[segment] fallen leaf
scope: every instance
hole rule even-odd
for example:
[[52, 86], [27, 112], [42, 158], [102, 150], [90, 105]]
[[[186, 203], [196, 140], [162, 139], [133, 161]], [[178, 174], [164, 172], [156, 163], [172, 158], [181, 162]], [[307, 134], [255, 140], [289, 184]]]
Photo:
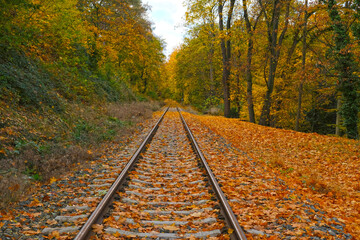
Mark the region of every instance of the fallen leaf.
[[51, 177], [50, 180], [50, 184], [51, 184], [57, 181], [58, 180], [54, 177]]
[[101, 224], [93, 224], [92, 227], [94, 232], [100, 234], [102, 233], [103, 229], [103, 225]]
[[31, 230], [27, 230], [29, 231], [23, 231], [22, 233], [26, 235], [35, 235], [41, 233], [40, 230], [35, 231]]
[[174, 225], [167, 225], [162, 227], [164, 228], [162, 229], [173, 231], [179, 230], [179, 228]]
[[57, 221], [55, 219], [51, 220], [50, 219], [45, 222], [49, 225], [53, 225], [57, 224]]
[[193, 212], [190, 216], [194, 217], [198, 217], [202, 216], [202, 212], [195, 212], [194, 214]]
[[60, 234], [59, 231], [54, 231], [49, 235], [50, 239], [55, 238], [56, 239], [60, 238]]

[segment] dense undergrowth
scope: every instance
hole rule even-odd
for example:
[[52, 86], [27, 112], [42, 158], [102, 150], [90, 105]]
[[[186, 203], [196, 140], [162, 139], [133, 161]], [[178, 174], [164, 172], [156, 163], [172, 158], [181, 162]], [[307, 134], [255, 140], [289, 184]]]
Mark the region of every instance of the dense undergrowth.
[[145, 97], [135, 93], [122, 81], [115, 75], [111, 73], [94, 72], [53, 64], [45, 64], [32, 59], [19, 51], [1, 50], [0, 67], [0, 190], [1, 206], [16, 200], [24, 194], [32, 184], [41, 181], [47, 181], [83, 162], [93, 159], [96, 155], [97, 150], [102, 143], [112, 141], [120, 142], [123, 137], [134, 130], [138, 122], [151, 116], [152, 111], [160, 109], [161, 104], [157, 102], [149, 102]]

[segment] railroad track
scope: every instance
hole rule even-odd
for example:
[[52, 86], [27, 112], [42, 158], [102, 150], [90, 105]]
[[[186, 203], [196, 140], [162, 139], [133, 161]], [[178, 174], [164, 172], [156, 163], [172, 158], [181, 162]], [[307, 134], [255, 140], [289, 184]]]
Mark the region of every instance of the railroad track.
[[160, 118], [129, 161], [121, 173], [116, 179], [109, 190], [77, 234], [75, 240], [91, 239], [102, 239], [192, 239], [217, 237], [217, 239], [246, 239], [245, 235], [238, 223], [227, 201], [179, 110], [167, 108]]

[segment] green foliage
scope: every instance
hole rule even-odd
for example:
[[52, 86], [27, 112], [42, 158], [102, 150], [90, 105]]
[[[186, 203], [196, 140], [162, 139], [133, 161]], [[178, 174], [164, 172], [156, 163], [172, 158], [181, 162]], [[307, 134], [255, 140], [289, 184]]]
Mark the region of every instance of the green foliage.
[[111, 74], [105, 75], [101, 73], [100, 73], [96, 75], [92, 75], [87, 78], [83, 78], [87, 80], [85, 81], [90, 81], [92, 84], [95, 94], [100, 97], [100, 98], [110, 102], [125, 101], [131, 101], [135, 100], [134, 94], [131, 91], [124, 82], [120, 80], [117, 76]]
[[332, 123], [334, 123], [336, 119], [336, 112], [333, 111], [331, 112], [323, 110], [326, 108], [324, 107], [329, 108], [328, 106], [323, 106], [323, 108], [314, 107], [314, 108], [310, 110], [305, 113], [306, 120], [310, 123], [310, 127], [309, 131], [314, 132], [321, 134], [325, 134], [334, 133], [334, 127]]
[[284, 169], [280, 169], [280, 172], [285, 175], [286, 175], [294, 171], [294, 168], [290, 167], [291, 168]]
[[[30, 59], [23, 54], [12, 50], [0, 49], [0, 53], [2, 57], [0, 60], [0, 80], [1, 78], [0, 87], [2, 94], [0, 97], [4, 100], [9, 97], [17, 99], [18, 104], [40, 108], [42, 104], [50, 108], [52, 108], [57, 112], [61, 112], [63, 109], [62, 103], [57, 95], [53, 90], [57, 87], [55, 82], [51, 80], [53, 76], [42, 67], [41, 64]], [[6, 93], [8, 93], [11, 92], [13, 96], [7, 96]]]
[[38, 171], [38, 170], [34, 164], [30, 163], [28, 163], [26, 168], [24, 172], [24, 174], [30, 177], [34, 180], [37, 181], [41, 181], [42, 179], [42, 177]]
[[332, 26], [334, 33], [335, 45], [332, 49], [335, 60], [336, 60], [335, 69], [339, 78], [338, 83], [338, 89], [342, 94], [343, 102], [340, 111], [340, 113], [344, 119], [343, 123], [346, 128], [347, 136], [352, 139], [357, 139], [359, 136], [358, 130], [359, 112], [359, 95], [357, 91], [359, 89], [360, 83], [359, 78], [353, 75], [355, 63], [352, 52], [348, 50], [350, 42], [349, 32], [344, 24], [336, 7], [336, 0], [328, 0], [328, 11], [332, 22]]
[[232, 107], [230, 110], [230, 114], [229, 117], [232, 118], [239, 118], [239, 113], [237, 108]]
[[120, 130], [124, 128], [128, 128], [133, 126], [135, 124], [131, 121], [127, 120], [124, 121], [117, 118], [109, 116], [106, 120], [103, 120], [101, 124], [94, 125], [94, 124], [84, 120], [78, 120], [74, 127], [72, 131], [73, 138], [76, 142], [84, 144], [88, 144], [93, 142], [106, 141], [113, 140]]
[[66, 66], [57, 65], [57, 67], [46, 65], [40, 62], [27, 57], [24, 53], [20, 53], [14, 50], [1, 49], [0, 70], [0, 88], [1, 90], [0, 99], [12, 104], [44, 110], [44, 107], [53, 111], [60, 113], [64, 111], [64, 105], [66, 101], [71, 100], [86, 102], [91, 103], [98, 101], [117, 102], [126, 102], [136, 100], [136, 96], [129, 88], [126, 83], [113, 73], [105, 75], [100, 72], [93, 74], [83, 68], [79, 70]]
[[194, 37], [185, 38], [185, 43], [179, 52], [169, 60], [177, 63], [173, 70], [175, 76], [173, 81], [176, 86], [177, 90], [173, 98], [186, 104], [191, 104], [200, 110], [204, 110], [212, 104], [223, 97], [221, 85], [221, 57], [220, 49], [215, 47], [213, 41], [215, 41], [212, 34], [208, 34], [211, 29], [211, 24], [205, 24], [195, 28], [193, 33]]
[[153, 91], [149, 91], [147, 94], [150, 98], [155, 100], [159, 100], [159, 94], [157, 92]]
[[360, 21], [359, 23], [360, 17], [360, 2], [359, 0], [355, 0], [353, 3], [352, 7], [356, 12], [355, 16], [358, 21], [354, 22], [354, 23], [351, 28], [352, 32], [359, 44], [360, 44]]
[[[146, 9], [140, 1], [125, 2], [112, 0], [97, 2], [82, 0], [46, 0], [38, 2], [27, 0], [20, 0], [12, 1], [2, 0], [0, 6], [0, 23], [3, 28], [0, 31], [0, 68], [1, 90], [8, 95], [1, 98], [8, 99], [10, 95], [19, 105], [39, 108], [43, 105], [57, 112], [63, 111], [63, 96], [66, 100], [90, 103], [100, 101], [107, 101], [111, 102], [136, 100], [136, 91], [146, 94], [151, 91], [152, 97], [157, 97], [156, 90], [160, 75], [159, 70], [164, 57], [162, 53], [163, 45], [160, 39], [153, 36], [150, 24], [146, 19]], [[130, 82], [130, 75], [136, 82]]]
[[96, 127], [89, 123], [83, 120], [79, 120], [75, 125], [73, 131], [73, 136], [75, 141], [80, 142], [85, 142], [89, 139], [89, 135], [94, 131], [95, 131]]
[[118, 133], [118, 131], [122, 129], [123, 128], [127, 128], [132, 126], [135, 124], [131, 121], [122, 121], [115, 117], [108, 117], [108, 119], [105, 123], [104, 128], [100, 134], [98, 134], [99, 137], [97, 138], [101, 141], [106, 141], [113, 140]]
[[213, 106], [216, 106], [220, 105], [221, 101], [221, 98], [217, 96], [210, 96], [205, 100], [204, 105], [207, 108], [209, 108]]
[[[21, 35], [21, 29], [17, 26], [13, 26], [12, 22], [16, 15], [18, 9], [26, 8], [28, 9], [34, 6], [26, 0], [13, 0], [15, 1], [7, 0], [0, 0], [0, 24], [2, 27], [0, 33], [0, 48], [11, 49], [15, 46], [19, 46], [23, 42], [23, 38], [27, 37], [27, 34], [23, 32]], [[13, 34], [14, 31], [18, 33], [17, 35]]]

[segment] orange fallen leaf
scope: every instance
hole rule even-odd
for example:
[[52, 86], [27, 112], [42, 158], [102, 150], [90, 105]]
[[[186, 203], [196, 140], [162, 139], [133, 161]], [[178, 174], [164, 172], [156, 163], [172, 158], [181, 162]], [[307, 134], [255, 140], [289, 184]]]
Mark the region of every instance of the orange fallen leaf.
[[94, 232], [100, 234], [102, 233], [103, 229], [103, 225], [99, 224], [93, 224], [92, 227]]
[[167, 225], [162, 227], [164, 228], [162, 229], [173, 231], [179, 230], [179, 228], [174, 225]]
[[51, 240], [52, 238], [59, 239], [60, 238], [60, 234], [59, 231], [53, 231], [49, 236]]
[[118, 232], [116, 232], [112, 234], [114, 237], [118, 238], [122, 235]]
[[23, 231], [22, 233], [29, 236], [30, 235], [35, 235], [40, 233], [40, 230], [35, 231], [31, 230], [27, 230], [29, 231]]
[[53, 219], [54, 220], [50, 220], [50, 219], [46, 221], [47, 224], [52, 225], [57, 224], [57, 221]]
[[189, 216], [196, 217], [200, 217], [202, 214], [202, 212], [196, 212], [194, 213], [193, 213]]
[[50, 184], [51, 184], [57, 181], [58, 180], [54, 177], [53, 177], [51, 178], [50, 179]]

